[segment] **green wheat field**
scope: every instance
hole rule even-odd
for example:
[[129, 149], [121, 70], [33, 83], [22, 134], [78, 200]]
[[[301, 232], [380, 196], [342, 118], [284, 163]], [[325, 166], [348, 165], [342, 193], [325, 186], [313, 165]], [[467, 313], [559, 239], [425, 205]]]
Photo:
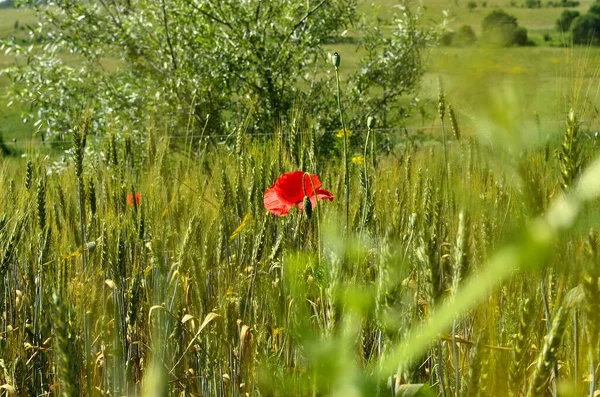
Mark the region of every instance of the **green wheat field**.
[[[559, 45], [563, 35], [553, 27], [563, 8], [530, 9], [495, 0], [468, 11], [466, 2], [426, 1], [425, 20], [442, 21], [442, 11], [448, 8], [450, 29], [470, 23], [479, 36], [481, 21], [490, 10], [502, 7], [517, 16], [536, 46], [503, 48], [434, 46], [424, 54], [427, 64], [415, 95], [424, 106], [410, 115], [402, 128], [379, 128], [380, 119], [368, 118], [346, 130], [343, 116], [334, 130], [324, 130], [316, 121], [315, 111], [298, 100], [290, 114], [266, 131], [251, 130], [246, 123], [223, 135], [207, 133], [191, 116], [174, 128], [157, 111], [131, 136], [116, 118], [99, 133], [93, 109], [81, 107], [60, 141], [42, 141], [34, 123], [21, 123], [28, 106], [11, 101], [9, 75], [0, 76], [0, 396], [528, 396], [600, 396], [600, 139], [598, 129], [600, 50], [592, 46]], [[325, 44], [325, 51], [341, 53], [339, 71], [334, 57], [323, 69], [337, 78], [330, 83], [330, 114], [344, 116], [347, 104], [346, 76], [358, 69], [363, 53], [351, 41]], [[27, 41], [27, 30], [17, 27], [37, 24], [36, 12], [28, 8], [0, 10], [0, 38]], [[290, 200], [285, 217], [272, 214], [264, 192], [279, 188], [277, 200]], [[299, 170], [306, 172], [295, 186], [279, 185], [281, 175]], [[315, 175], [334, 200], [309, 200], [319, 188], [308, 175]], [[108, 74], [124, 67], [116, 56], [101, 59]], [[21, 58], [3, 50], [0, 69], [12, 67]], [[396, 1], [376, 1], [382, 19], [395, 9]], [[65, 62], [77, 65], [75, 54], [61, 53]], [[575, 9], [583, 13], [593, 4], [584, 0]], [[367, 3], [359, 11], [370, 12]]]

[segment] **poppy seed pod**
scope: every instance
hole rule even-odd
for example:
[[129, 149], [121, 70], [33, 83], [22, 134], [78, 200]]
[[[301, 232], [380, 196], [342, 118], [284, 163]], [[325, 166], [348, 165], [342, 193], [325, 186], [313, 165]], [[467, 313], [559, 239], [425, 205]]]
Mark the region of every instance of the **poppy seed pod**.
[[95, 251], [96, 247], [96, 242], [92, 241], [91, 242], [87, 242], [85, 245], [85, 248], [88, 252], [93, 253]]
[[332, 62], [334, 66], [337, 69], [339, 67], [340, 63], [340, 57], [339, 53], [335, 52], [334, 53], [332, 56]]
[[375, 126], [375, 117], [371, 116], [370, 115], [367, 119], [367, 126], [370, 130], [371, 129]]
[[310, 199], [308, 196], [304, 196], [303, 203], [303, 207], [308, 219], [311, 219], [312, 215], [312, 204]]

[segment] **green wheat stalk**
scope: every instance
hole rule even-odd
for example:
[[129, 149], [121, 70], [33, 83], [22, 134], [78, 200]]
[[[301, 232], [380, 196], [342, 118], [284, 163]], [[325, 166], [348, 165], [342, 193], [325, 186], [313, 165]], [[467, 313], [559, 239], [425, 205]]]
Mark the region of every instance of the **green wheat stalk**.
[[539, 355], [530, 386], [527, 393], [527, 397], [533, 397], [544, 396], [548, 383], [553, 372], [558, 359], [558, 353], [566, 328], [568, 317], [568, 311], [564, 307], [560, 307], [555, 314], [550, 331], [546, 336], [544, 346]]

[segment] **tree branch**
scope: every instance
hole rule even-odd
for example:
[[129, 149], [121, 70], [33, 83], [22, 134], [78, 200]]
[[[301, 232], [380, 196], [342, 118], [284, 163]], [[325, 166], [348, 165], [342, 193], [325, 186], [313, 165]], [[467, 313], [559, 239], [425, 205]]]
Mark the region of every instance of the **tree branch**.
[[280, 45], [280, 49], [284, 44], [288, 43], [287, 42], [296, 30], [297, 29], [314, 13], [328, 0], [323, 0], [318, 4], [303, 17], [292, 29], [288, 35]]
[[166, 38], [169, 49], [174, 70], [178, 69], [177, 61], [175, 55], [172, 45], [168, 27], [168, 21], [166, 9], [164, 0], [161, 0], [161, 4], [163, 15], [163, 21], [165, 30]]

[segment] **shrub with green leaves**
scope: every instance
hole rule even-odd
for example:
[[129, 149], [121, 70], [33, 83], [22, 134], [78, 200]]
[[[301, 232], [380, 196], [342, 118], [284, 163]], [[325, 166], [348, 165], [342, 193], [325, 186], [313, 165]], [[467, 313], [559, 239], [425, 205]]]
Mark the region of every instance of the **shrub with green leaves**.
[[556, 30], [563, 32], [568, 32], [574, 19], [580, 16], [579, 11], [573, 10], [564, 10], [559, 18], [556, 23]]
[[526, 0], [525, 3], [526, 7], [529, 8], [541, 8], [541, 0]]
[[482, 37], [484, 42], [491, 45], [500, 46], [525, 45], [528, 41], [526, 29], [518, 26], [517, 18], [509, 14], [502, 10], [494, 10], [485, 17], [482, 22]]
[[472, 45], [476, 42], [477, 38], [475, 33], [473, 29], [470, 25], [462, 25], [457, 31], [452, 41], [453, 45], [462, 46], [467, 46]]
[[[31, 120], [43, 135], [56, 136], [67, 132], [82, 104], [94, 110], [96, 124], [93, 132], [100, 133], [114, 121], [138, 134], [149, 113], [160, 114], [166, 126], [193, 126], [197, 135], [203, 131], [221, 133], [230, 132], [251, 114], [252, 125], [247, 127], [260, 131], [272, 129], [294, 109], [305, 107], [314, 110], [324, 128], [337, 123], [336, 113], [320, 111], [332, 108], [331, 81], [324, 45], [340, 42], [346, 30], [353, 28], [363, 33], [360, 44], [368, 53], [358, 72], [346, 79], [355, 95], [352, 105], [376, 113], [386, 109], [400, 94], [412, 91], [419, 81], [424, 69], [421, 59], [423, 49], [435, 41], [435, 31], [420, 24], [420, 11], [412, 12], [408, 0], [401, 14], [394, 18], [392, 34], [384, 36], [376, 19], [368, 20], [357, 13], [357, 0], [310, 1], [280, 0], [266, 2], [259, 0], [190, 1], [186, 0], [81, 2], [76, 0], [58, 0], [53, 7], [37, 6], [41, 23], [31, 40], [43, 40], [46, 46], [21, 46], [13, 41], [3, 43], [26, 63], [9, 71], [13, 82], [12, 96], [31, 109], [24, 118]], [[383, 98], [374, 99], [372, 92], [385, 85]], [[76, 59], [65, 60], [66, 52]]]
[[445, 31], [441, 36], [439, 42], [440, 45], [445, 46], [450, 46], [452, 43], [456, 34], [456, 32], [452, 31]]
[[596, 3], [598, 2], [594, 3], [593, 3], [588, 10], [588, 13], [600, 16], [600, 3]]
[[600, 43], [600, 16], [593, 13], [587, 13], [576, 18], [572, 21], [571, 30], [572, 39], [574, 44], [593, 45]]
[[421, 8], [412, 9], [405, 6], [400, 15], [393, 18], [390, 23], [393, 30], [385, 30], [374, 21], [364, 21], [360, 26], [360, 30], [363, 34], [358, 45], [365, 53], [360, 59], [357, 72], [349, 77], [347, 92], [350, 118], [349, 126], [362, 125], [367, 116], [377, 116], [381, 127], [397, 126], [403, 125], [409, 110], [397, 100], [405, 94], [414, 94], [426, 67], [424, 53], [427, 48], [435, 44], [440, 35], [439, 26], [428, 28], [422, 28], [425, 24]]

